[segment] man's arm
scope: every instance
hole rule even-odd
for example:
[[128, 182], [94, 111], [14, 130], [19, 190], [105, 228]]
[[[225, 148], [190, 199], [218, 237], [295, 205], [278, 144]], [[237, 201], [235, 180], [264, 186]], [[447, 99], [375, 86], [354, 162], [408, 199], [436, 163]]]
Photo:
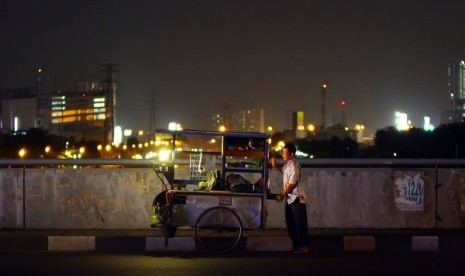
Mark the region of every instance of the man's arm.
[[279, 202], [281, 202], [285, 196], [293, 190], [297, 185], [298, 184], [287, 183], [286, 186], [281, 193], [277, 195], [276, 200]]

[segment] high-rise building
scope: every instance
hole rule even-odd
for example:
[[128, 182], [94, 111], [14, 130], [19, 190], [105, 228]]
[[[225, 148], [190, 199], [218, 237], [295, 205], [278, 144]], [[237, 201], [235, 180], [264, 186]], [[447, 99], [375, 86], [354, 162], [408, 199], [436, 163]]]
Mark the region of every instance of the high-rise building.
[[103, 64], [102, 75], [99, 82], [91, 82], [81, 78], [77, 83], [76, 90], [70, 91], [56, 91], [50, 93], [51, 103], [51, 128], [50, 132], [61, 136], [73, 138], [77, 141], [84, 140], [90, 141], [91, 140], [107, 144], [112, 144], [114, 139], [115, 117], [116, 91], [115, 64]]
[[265, 133], [264, 112], [264, 108], [253, 108], [251, 109], [243, 109], [231, 112], [228, 130], [232, 131], [253, 132], [258, 132]]
[[101, 142], [107, 142], [105, 132], [106, 110], [106, 102], [105, 91], [94, 86], [91, 86], [94, 88], [86, 92], [82, 91], [78, 92], [74, 91], [66, 92], [57, 91], [51, 93], [51, 128], [50, 132], [61, 136], [72, 137], [76, 140], [93, 140]]
[[304, 123], [304, 112], [302, 111], [294, 111], [292, 115], [292, 129], [294, 132], [295, 138], [301, 139], [306, 137], [306, 133]]
[[213, 130], [218, 130], [222, 127], [226, 127], [227, 125], [226, 120], [224, 115], [220, 113], [214, 113], [213, 115], [212, 113], [211, 120], [212, 124], [211, 125]]
[[448, 85], [450, 102], [450, 106], [451, 112], [449, 112], [449, 118], [443, 118], [442, 121], [449, 119], [448, 121], [454, 123], [459, 123], [465, 121], [465, 61], [461, 60], [460, 62], [449, 65], [448, 72]]

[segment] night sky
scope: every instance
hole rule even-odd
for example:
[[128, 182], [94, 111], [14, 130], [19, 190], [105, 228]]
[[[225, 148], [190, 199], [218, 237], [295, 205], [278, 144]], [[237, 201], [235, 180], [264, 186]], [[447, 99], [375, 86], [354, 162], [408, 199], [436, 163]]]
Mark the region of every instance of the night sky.
[[155, 94], [156, 126], [165, 129], [170, 121], [180, 122], [187, 129], [209, 129], [211, 112], [224, 110], [226, 104], [231, 109], [264, 107], [266, 123], [278, 131], [289, 126], [290, 112], [300, 110], [305, 111], [305, 123], [321, 124], [321, 82], [328, 83], [326, 103], [326, 125], [331, 124], [334, 116], [340, 116], [340, 100], [346, 100], [346, 120], [348, 124], [363, 123], [372, 134], [377, 130], [393, 124], [394, 110], [405, 111], [416, 126], [421, 126], [423, 116], [430, 116], [434, 125], [440, 124], [440, 112], [448, 107], [447, 66], [465, 57], [465, 1], [396, 0], [322, 1], [271, 0], [265, 1], [248, 0], [130, 1], [75, 0], [43, 1], [3, 0], [0, 5], [0, 78], [4, 88], [33, 86], [37, 68], [43, 68], [46, 89], [73, 90], [79, 77], [97, 81], [103, 63], [119, 64], [117, 77], [119, 90], [116, 123], [124, 128], [149, 129], [150, 94]]

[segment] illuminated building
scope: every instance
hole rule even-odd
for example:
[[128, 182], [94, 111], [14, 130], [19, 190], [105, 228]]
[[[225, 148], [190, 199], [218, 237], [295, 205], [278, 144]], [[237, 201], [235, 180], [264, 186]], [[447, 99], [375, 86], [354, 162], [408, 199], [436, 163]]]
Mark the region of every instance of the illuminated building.
[[226, 120], [224, 115], [219, 113], [214, 113], [216, 114], [212, 114], [211, 120], [212, 124], [212, 128], [213, 130], [217, 130], [221, 127], [224, 126], [222, 127], [226, 126]]
[[448, 114], [449, 115], [446, 119], [444, 115], [443, 116], [442, 121], [446, 123], [460, 123], [465, 121], [465, 61], [461, 60], [460, 62], [454, 64], [450, 64], [448, 70], [448, 85], [451, 110]]
[[431, 123], [430, 117], [428, 116], [424, 116], [424, 120], [423, 129], [427, 131], [431, 131], [435, 128], [434, 127]]
[[106, 100], [103, 91], [93, 90], [86, 92], [64, 92], [58, 91], [51, 94], [51, 132], [61, 136], [69, 137], [73, 137], [77, 140], [87, 139], [88, 140], [104, 141], [105, 134], [104, 133], [106, 114]]
[[407, 114], [402, 112], [396, 111], [394, 114], [395, 120], [394, 118], [394, 123], [397, 130], [402, 131], [408, 130], [410, 128], [409, 125], [408, 116]]
[[92, 82], [81, 80], [77, 83], [77, 87], [76, 91], [70, 91], [66, 92], [58, 91], [51, 93], [51, 133], [67, 137], [71, 137], [78, 141], [81, 140], [91, 140], [111, 144], [114, 142], [115, 114], [114, 109], [116, 102], [116, 83], [114, 75], [115, 72], [113, 64], [104, 64], [102, 69], [103, 75], [100, 82]]
[[306, 132], [304, 124], [304, 112], [302, 111], [296, 111], [292, 113], [292, 129], [294, 130], [295, 134], [295, 138], [301, 139], [306, 137]]
[[254, 132], [258, 132], [265, 133], [264, 114], [264, 108], [256, 108], [254, 109], [245, 109], [239, 110], [235, 112], [231, 112], [231, 119], [229, 123], [229, 127], [228, 131], [233, 131]]

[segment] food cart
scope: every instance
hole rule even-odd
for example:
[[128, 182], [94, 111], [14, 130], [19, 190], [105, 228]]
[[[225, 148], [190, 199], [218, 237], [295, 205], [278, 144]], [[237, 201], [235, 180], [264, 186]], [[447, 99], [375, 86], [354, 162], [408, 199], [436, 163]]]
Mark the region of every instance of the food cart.
[[224, 132], [189, 130], [172, 131], [168, 130], [157, 130], [155, 136], [157, 155], [154, 159], [154, 167], [164, 186], [164, 190], [156, 196], [153, 202], [153, 214], [156, 219], [156, 223], [152, 223], [152, 227], [161, 227], [165, 232], [165, 244], [167, 244], [167, 239], [174, 236], [178, 226], [189, 226], [195, 228], [195, 238], [208, 249], [226, 252], [236, 248], [243, 234], [243, 230], [263, 228], [265, 224], [265, 214], [264, 205], [268, 192], [268, 156], [269, 150], [268, 143], [269, 135], [262, 133], [238, 132]]

